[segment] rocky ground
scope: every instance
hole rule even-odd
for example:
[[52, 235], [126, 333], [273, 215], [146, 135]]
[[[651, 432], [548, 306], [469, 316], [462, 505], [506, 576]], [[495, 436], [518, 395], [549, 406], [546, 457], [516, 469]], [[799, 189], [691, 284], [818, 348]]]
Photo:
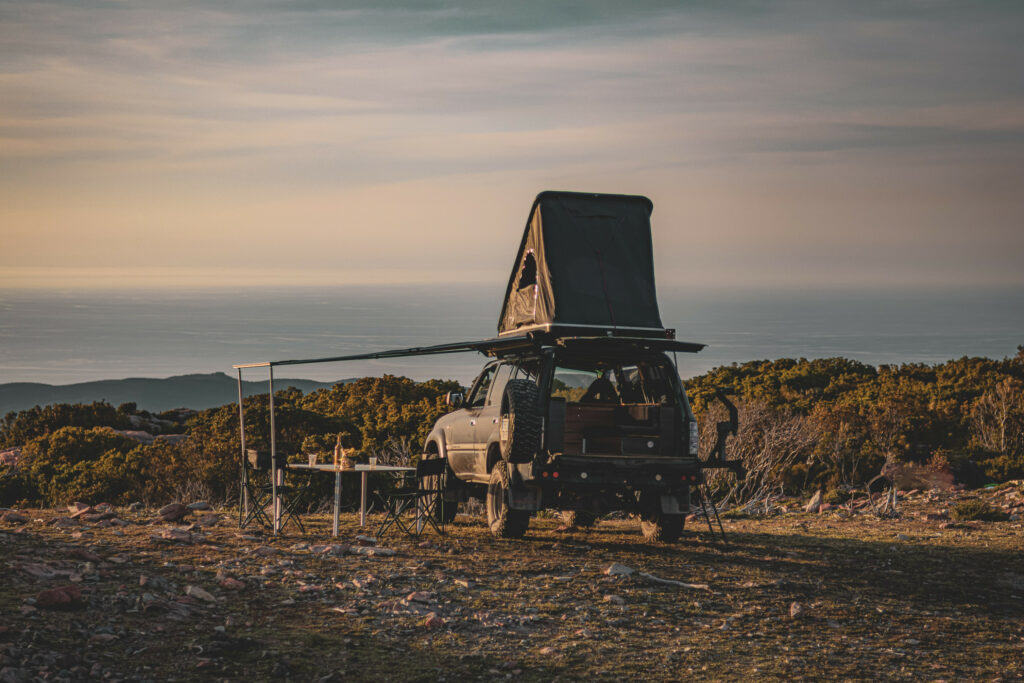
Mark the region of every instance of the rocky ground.
[[563, 530], [555, 518], [533, 519], [527, 539], [513, 541], [492, 540], [479, 519], [460, 516], [445, 537], [385, 538], [376, 546], [360, 540], [356, 515], [345, 515], [340, 539], [330, 538], [328, 516], [312, 516], [305, 536], [290, 528], [280, 537], [237, 527], [230, 511], [166, 509], [164, 513], [97, 506], [69, 512], [28, 510], [0, 514], [0, 680], [322, 680], [605, 679], [757, 678], [795, 679], [1017, 679], [1024, 676], [1024, 539], [1020, 520], [951, 522], [946, 511], [960, 501], [983, 497], [1015, 515], [1024, 503], [1020, 484], [994, 491], [913, 494], [898, 501], [896, 518], [879, 517], [860, 501], [813, 514], [779, 500], [766, 516], [725, 518], [728, 543], [718, 542], [694, 519], [680, 544], [646, 544], [631, 520], [604, 520], [591, 530]]

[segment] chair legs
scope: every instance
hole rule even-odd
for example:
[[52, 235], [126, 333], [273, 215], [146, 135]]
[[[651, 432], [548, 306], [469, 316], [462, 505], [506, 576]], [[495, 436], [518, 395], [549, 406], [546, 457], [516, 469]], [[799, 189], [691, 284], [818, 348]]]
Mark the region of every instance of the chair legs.
[[[272, 488], [269, 482], [269, 473], [259, 471], [249, 472], [247, 479], [242, 485], [242, 497], [239, 503], [239, 528], [244, 528], [254, 523], [273, 530], [273, 513], [267, 513], [267, 507], [273, 504], [271, 492]], [[278, 486], [278, 496], [282, 501], [279, 521], [281, 530], [291, 521], [304, 535], [305, 530], [300, 517], [300, 507], [307, 502], [310, 489], [308, 485], [302, 487]], [[249, 510], [244, 509], [247, 501]]]
[[[408, 536], [413, 537], [419, 536], [427, 527], [431, 527], [439, 535], [444, 535], [444, 527], [441, 518], [440, 511], [434, 509], [440, 497], [431, 491], [421, 491], [415, 495], [383, 496], [385, 516], [377, 531], [377, 537], [381, 538], [391, 527], [396, 527]], [[415, 516], [410, 520], [407, 514], [411, 511], [415, 511]]]

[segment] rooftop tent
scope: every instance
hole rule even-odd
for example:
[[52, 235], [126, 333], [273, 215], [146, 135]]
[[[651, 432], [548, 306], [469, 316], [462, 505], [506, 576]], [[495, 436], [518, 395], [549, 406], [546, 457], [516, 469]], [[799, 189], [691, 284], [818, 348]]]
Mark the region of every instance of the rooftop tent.
[[654, 206], [647, 197], [563, 192], [542, 192], [534, 201], [509, 282], [498, 326], [499, 335], [519, 334], [535, 330], [549, 331], [555, 328], [594, 328], [638, 335], [663, 332], [656, 296], [650, 216]]

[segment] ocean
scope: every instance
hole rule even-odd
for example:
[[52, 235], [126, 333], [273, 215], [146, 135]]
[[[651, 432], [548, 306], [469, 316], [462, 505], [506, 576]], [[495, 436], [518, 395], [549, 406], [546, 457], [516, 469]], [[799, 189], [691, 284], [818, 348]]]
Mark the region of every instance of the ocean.
[[[270, 288], [139, 291], [8, 290], [0, 293], [0, 383], [27, 381], [55, 384], [132, 377], [157, 377], [206, 372], [231, 372], [234, 363], [329, 356], [494, 337], [504, 286], [500, 284], [309, 288]], [[660, 288], [659, 297], [663, 323], [676, 329], [678, 338], [708, 344], [704, 352], [679, 356], [682, 376], [698, 375], [716, 366], [755, 359], [845, 357], [876, 365], [909, 362], [937, 363], [963, 356], [1011, 357], [1024, 341], [1024, 287], [790, 290], [786, 289]], [[478, 353], [293, 367], [277, 375], [330, 381], [367, 375], [398, 374], [418, 379], [449, 378], [469, 382], [483, 363]], [[264, 379], [266, 369], [246, 370], [246, 379]]]

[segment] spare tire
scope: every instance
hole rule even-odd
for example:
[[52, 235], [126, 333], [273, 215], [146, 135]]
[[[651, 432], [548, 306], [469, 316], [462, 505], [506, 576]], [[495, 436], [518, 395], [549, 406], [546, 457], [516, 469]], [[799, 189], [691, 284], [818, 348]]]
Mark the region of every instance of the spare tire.
[[499, 427], [499, 439], [502, 457], [505, 461], [516, 464], [530, 462], [540, 447], [541, 425], [541, 418], [538, 412], [538, 392], [536, 384], [529, 380], [517, 379], [507, 382], [502, 398]]

